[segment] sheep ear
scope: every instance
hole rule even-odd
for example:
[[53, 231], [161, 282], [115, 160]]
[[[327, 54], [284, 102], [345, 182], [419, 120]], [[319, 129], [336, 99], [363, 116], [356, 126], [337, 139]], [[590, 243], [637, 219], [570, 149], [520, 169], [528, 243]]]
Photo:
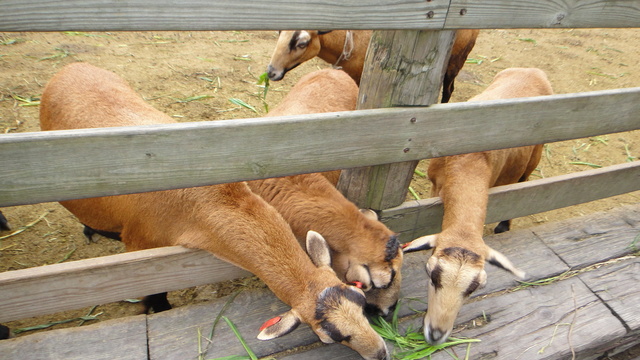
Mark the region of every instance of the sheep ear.
[[428, 250], [436, 247], [437, 235], [427, 235], [416, 239], [409, 243], [403, 244], [403, 252], [407, 253], [417, 251], [424, 250]]
[[261, 326], [260, 331], [257, 337], [260, 340], [270, 340], [275, 338], [280, 337], [289, 333], [297, 328], [301, 322], [300, 318], [291, 310], [281, 315], [267, 321]]
[[324, 238], [318, 233], [314, 231], [310, 230], [307, 234], [306, 243], [306, 248], [309, 255], [312, 261], [317, 267], [326, 266], [331, 266], [331, 260], [330, 249]]
[[377, 221], [378, 220], [378, 216], [376, 212], [372, 210], [368, 209], [359, 209], [360, 212], [368, 219], [373, 221]]
[[515, 267], [511, 261], [507, 257], [501, 253], [491, 248], [487, 247], [488, 251], [487, 252], [486, 259], [489, 263], [493, 265], [501, 268], [514, 274], [517, 278], [521, 279], [521, 280], [525, 278], [525, 272]]

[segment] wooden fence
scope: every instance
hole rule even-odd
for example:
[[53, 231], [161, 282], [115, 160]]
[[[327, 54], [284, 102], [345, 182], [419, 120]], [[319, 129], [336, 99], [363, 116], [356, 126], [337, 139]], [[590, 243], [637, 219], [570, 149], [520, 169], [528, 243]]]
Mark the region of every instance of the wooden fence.
[[[503, 28], [640, 27], [640, 0], [615, 1], [537, 0], [523, 1], [405, 0], [388, 1], [374, 0], [309, 2], [305, 0], [203, 1], [103, 1], [85, 0], [29, 1], [1, 0], [0, 31], [125, 30], [260, 30], [298, 28], [333, 29], [377, 29], [373, 39], [409, 38], [410, 51], [426, 44], [439, 52], [425, 97], [407, 99], [416, 89], [390, 79], [386, 90], [366, 106], [370, 109], [339, 113], [118, 128], [8, 134], [0, 135], [0, 206], [16, 205], [214, 184], [325, 170], [366, 167], [368, 173], [383, 174], [382, 189], [394, 188], [395, 197], [407, 191], [388, 171], [388, 165], [446, 155], [565, 140], [640, 129], [640, 88], [621, 89], [535, 98], [423, 106], [435, 101], [452, 38], [450, 28]], [[247, 273], [201, 251], [170, 247], [0, 273], [0, 322], [246, 276]], [[599, 169], [492, 189], [487, 221], [493, 222], [611, 196], [640, 189], [640, 161]], [[376, 190], [381, 182], [374, 186], [355, 184], [368, 195], [367, 203], [380, 210], [383, 221], [406, 240], [438, 231], [442, 210], [437, 199], [414, 201], [389, 208], [385, 192]], [[372, 94], [372, 78], [363, 78], [360, 99]], [[366, 71], [375, 71], [374, 52], [370, 47]], [[406, 178], [413, 171], [409, 165], [400, 176]], [[353, 186], [357, 181], [354, 177], [346, 180]], [[387, 95], [394, 90], [396, 99]]]

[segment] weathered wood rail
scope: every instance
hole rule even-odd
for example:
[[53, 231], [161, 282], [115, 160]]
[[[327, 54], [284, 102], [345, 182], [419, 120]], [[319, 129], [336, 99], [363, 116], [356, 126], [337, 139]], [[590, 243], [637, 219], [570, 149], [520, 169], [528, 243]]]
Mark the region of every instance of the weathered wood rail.
[[[415, 107], [430, 103], [395, 101], [383, 106], [408, 105], [412, 106], [328, 114], [137, 127], [0, 135], [0, 206], [5, 206], [204, 185], [318, 171], [413, 161], [439, 156], [570, 139], [640, 129], [640, 87], [527, 99]], [[291, 28], [352, 29], [391, 29], [404, 31], [488, 28], [640, 27], [640, 0], [541, 1], [381, 0], [311, 2], [299, 0], [218, 1], [213, 7], [210, 1], [133, 1], [55, 0], [50, 2], [1, 0], [0, 31], [124, 30], [262, 30]], [[587, 342], [571, 345], [583, 358], [637, 342], [638, 323], [631, 309], [637, 306], [637, 258], [623, 259], [606, 273], [588, 272], [550, 287], [536, 288], [476, 302], [464, 307], [459, 320], [463, 322], [477, 317], [479, 309], [490, 309], [493, 320], [489, 325], [461, 333], [491, 339], [473, 348], [479, 354], [507, 354], [505, 358], [566, 358], [567, 344], [550, 343], [543, 357], [528, 357], [532, 350], [496, 340], [513, 330], [526, 335], [523, 341], [535, 345], [548, 339], [547, 331], [570, 332]], [[0, 321], [4, 321], [243, 276], [244, 272], [203, 253], [176, 248], [166, 248], [4, 273], [0, 274]], [[577, 174], [493, 189], [487, 221], [495, 221], [557, 208], [640, 189], [640, 161]], [[81, 356], [92, 358], [167, 358], [197, 348], [195, 327], [207, 328], [204, 314], [216, 314], [220, 303], [94, 326], [82, 336], [102, 336], [103, 348]], [[602, 260], [632, 252], [623, 248], [632, 242], [638, 228], [638, 217], [617, 214], [609, 230], [599, 234], [590, 223], [582, 223], [577, 235], [571, 228], [546, 238], [539, 229], [491, 238], [515, 241], [513, 246], [495, 246], [520, 263], [530, 264], [532, 279], [543, 278], [588, 264], [566, 260], [577, 250], [581, 258], [593, 246]], [[438, 230], [441, 210], [436, 199], [407, 203], [391, 209], [380, 207], [382, 219], [406, 240]], [[268, 292], [241, 294], [234, 302], [242, 332], [251, 335], [264, 314], [285, 309]], [[24, 357], [27, 339], [44, 339], [32, 349], [35, 357], [41, 349], [72, 349], [74, 342], [64, 333], [50, 343], [40, 334], [0, 344], [0, 357]], [[268, 343], [258, 343], [249, 335], [251, 347], [263, 356], [317, 341], [310, 332]], [[327, 358], [328, 351], [337, 358], [353, 358], [346, 347], [323, 348], [283, 358]], [[408, 259], [404, 278], [423, 279], [420, 254]], [[498, 291], [514, 284], [504, 275], [490, 270], [491, 287], [484, 291]], [[403, 293], [409, 298], [424, 296], [424, 283], [406, 281]], [[224, 347], [215, 356], [241, 354], [230, 335], [222, 335]], [[540, 300], [533, 302], [536, 297], [550, 300], [537, 316], [528, 315]], [[567, 294], [569, 288], [576, 303], [562, 302], [557, 293]], [[594, 239], [616, 241], [604, 251]], [[606, 287], [610, 276], [615, 276], [624, 286]], [[592, 339], [594, 328], [614, 331]], [[590, 325], [589, 311], [598, 314], [598, 321]], [[128, 275], [134, 271], [142, 274], [133, 281]], [[412, 321], [409, 310], [403, 309], [402, 315]], [[572, 329], [557, 325], [567, 322], [574, 324]], [[249, 312], [242, 304], [253, 304]], [[575, 321], [566, 319], [576, 313]]]
[[271, 118], [197, 122], [162, 125], [5, 134], [0, 137], [0, 151], [3, 155], [0, 194], [0, 206], [4, 206], [205, 185], [286, 175], [407, 161], [477, 151], [557, 141], [640, 129], [640, 87], [584, 93], [555, 95], [541, 98], [516, 99], [471, 103], [438, 104], [427, 107], [394, 108]]
[[557, 1], [549, 0], [488, 0], [480, 2], [469, 0], [372, 0], [350, 1], [328, 0], [316, 1], [294, 0], [257, 0], [247, 1], [217, 0], [214, 7], [208, 0], [183, 0], [178, 3], [170, 0], [135, 0], [125, 1], [77, 0], [54, 0], [45, 2], [34, 0], [2, 0], [3, 11], [0, 15], [0, 31], [62, 31], [66, 30], [87, 31], [135, 31], [158, 30], [184, 31], [211, 30], [270, 30], [293, 29], [375, 29], [438, 30], [464, 28], [608, 28], [639, 27], [640, 6], [636, 0], [592, 0], [586, 1], [564, 0]]

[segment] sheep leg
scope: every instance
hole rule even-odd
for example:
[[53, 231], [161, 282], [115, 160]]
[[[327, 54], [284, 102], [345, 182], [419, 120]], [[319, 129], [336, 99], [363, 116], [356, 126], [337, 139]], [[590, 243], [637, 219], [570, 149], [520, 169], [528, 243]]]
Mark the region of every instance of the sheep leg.
[[93, 239], [93, 235], [97, 234], [108, 238], [116, 240], [121, 241], [120, 233], [98, 230], [92, 228], [88, 226], [83, 224], [84, 226], [83, 233], [87, 239], [87, 243], [95, 242]]
[[0, 340], [7, 339], [10, 337], [10, 330], [7, 326], [3, 325], [0, 324]]
[[172, 307], [168, 301], [167, 296], [167, 292], [162, 292], [164, 293], [160, 293], [149, 295], [143, 298], [142, 302], [145, 307], [145, 313], [149, 313], [150, 310], [153, 310], [154, 313], [158, 313], [163, 311], [170, 310]]
[[5, 216], [0, 211], [0, 230], [4, 230], [8, 231], [11, 230], [7, 220]]
[[496, 234], [505, 232], [510, 230], [511, 220], [505, 220], [500, 222], [499, 223], [495, 228], [494, 231]]
[[442, 94], [441, 103], [448, 103], [454, 90], [454, 82], [455, 78], [457, 75], [457, 73], [453, 74], [450, 74], [448, 70], [444, 77], [443, 83]]
[[[511, 220], [504, 220], [499, 223], [494, 230], [494, 234], [502, 233], [510, 230]], [[518, 183], [520, 183], [528, 180], [528, 178], [533, 169], [529, 170], [527, 170], [525, 174], [518, 180]], [[539, 157], [538, 156], [538, 160], [532, 161], [533, 167], [538, 163], [539, 159]]]

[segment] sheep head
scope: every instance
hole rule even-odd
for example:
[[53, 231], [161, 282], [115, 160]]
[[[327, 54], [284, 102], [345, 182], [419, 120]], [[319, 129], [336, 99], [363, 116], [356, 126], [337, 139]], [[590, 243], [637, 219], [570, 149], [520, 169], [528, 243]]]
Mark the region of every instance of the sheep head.
[[321, 46], [319, 36], [322, 32], [316, 31], [298, 30], [296, 31], [281, 31], [269, 64], [267, 68], [267, 73], [270, 80], [277, 81], [281, 80], [288, 71], [313, 58], [320, 52]]
[[307, 323], [323, 343], [340, 343], [351, 348], [359, 353], [364, 359], [373, 360], [390, 360], [389, 352], [383, 339], [373, 330], [364, 314], [364, 310], [366, 301], [364, 292], [358, 287], [345, 284], [338, 280], [334, 272], [331, 268], [331, 256], [329, 247], [321, 235], [313, 231], [308, 231], [306, 243], [307, 251], [313, 263], [317, 267], [316, 271], [317, 275], [310, 279], [307, 286], [309, 293], [300, 295], [291, 310], [265, 322], [260, 329], [258, 340], [268, 340], [285, 335], [297, 328], [300, 323]]
[[404, 247], [404, 252], [433, 249], [433, 253], [425, 265], [428, 278], [428, 306], [424, 321], [424, 332], [425, 338], [429, 343], [434, 345], [444, 343], [452, 331], [456, 317], [466, 299], [470, 297], [472, 293], [486, 285], [487, 275], [484, 269], [485, 261], [509, 271], [519, 278], [524, 278], [524, 272], [518, 269], [502, 254], [490, 248], [482, 243], [483, 253], [479, 253], [460, 246], [450, 246], [439, 248], [437, 243], [438, 235], [431, 235], [416, 239]]

